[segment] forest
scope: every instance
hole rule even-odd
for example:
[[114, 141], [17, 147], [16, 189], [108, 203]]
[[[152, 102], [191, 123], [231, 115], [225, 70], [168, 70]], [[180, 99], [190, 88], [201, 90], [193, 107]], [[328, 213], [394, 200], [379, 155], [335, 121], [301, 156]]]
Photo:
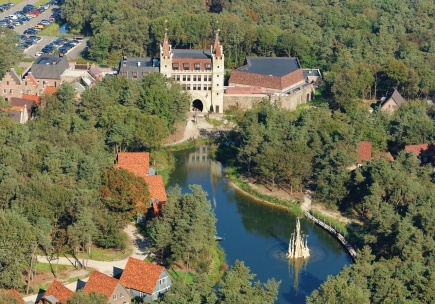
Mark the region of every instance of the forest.
[[[392, 115], [380, 110], [371, 113], [363, 109], [345, 113], [330, 110], [327, 103], [297, 112], [290, 112], [275, 109], [268, 101], [264, 101], [251, 110], [238, 114], [239, 146], [235, 150], [237, 155], [234, 164], [241, 174], [255, 178], [271, 188], [280, 187], [299, 191], [306, 186], [313, 190], [314, 199], [348, 214], [356, 214], [363, 224], [360, 228], [350, 230], [351, 241], [360, 249], [356, 263], [341, 271], [338, 276], [330, 278], [307, 298], [307, 303], [429, 303], [435, 300], [434, 285], [435, 224], [434, 217], [435, 174], [431, 165], [421, 166], [420, 161], [414, 154], [404, 152], [404, 145], [435, 142], [433, 107], [423, 102], [409, 102]], [[360, 141], [370, 141], [373, 145], [372, 160], [353, 170], [349, 169], [357, 163], [357, 146]], [[393, 154], [394, 162], [387, 155], [388, 150]]]
[[62, 10], [62, 16], [76, 31], [91, 37], [88, 57], [99, 62], [117, 64], [122, 56], [158, 56], [160, 44], [167, 27], [171, 45], [175, 48], [210, 48], [216, 32], [220, 31], [220, 40], [224, 50], [226, 68], [231, 69], [242, 66], [246, 56], [297, 56], [303, 67], [320, 69], [324, 76], [325, 95], [334, 97], [337, 107], [348, 109], [353, 107], [358, 99], [372, 99], [390, 94], [396, 87], [406, 98], [425, 98], [435, 94], [435, 30], [435, 3], [431, 0], [355, 0], [351, 1], [295, 0], [276, 1], [272, 0], [194, 0], [190, 1], [120, 0], [65, 0]]
[[39, 251], [49, 255], [86, 251], [91, 244], [104, 248], [115, 248], [124, 249], [125, 241], [120, 231], [139, 212], [143, 212], [148, 206], [137, 206], [137, 202], [145, 202], [149, 200], [148, 188], [144, 180], [124, 170], [113, 170], [116, 151], [150, 151], [152, 161], [157, 160], [158, 165], [165, 161], [158, 149], [176, 121], [184, 119], [189, 106], [188, 99], [178, 86], [159, 74], [151, 75], [140, 82], [135, 82], [119, 77], [109, 77], [86, 91], [80, 100], [76, 99], [73, 87], [67, 83], [61, 85], [56, 94], [43, 96], [41, 106], [32, 110], [34, 118], [24, 125], [14, 122], [5, 111], [0, 110], [0, 259], [0, 287], [23, 289], [24, 283], [23, 274], [31, 272], [31, 261]]

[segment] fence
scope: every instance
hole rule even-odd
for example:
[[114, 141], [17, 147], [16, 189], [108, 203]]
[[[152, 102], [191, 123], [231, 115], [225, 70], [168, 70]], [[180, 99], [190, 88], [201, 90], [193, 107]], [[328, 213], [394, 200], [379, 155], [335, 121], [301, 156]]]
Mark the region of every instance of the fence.
[[312, 221], [326, 230], [335, 237], [336, 237], [343, 246], [348, 252], [353, 260], [355, 260], [357, 256], [357, 253], [355, 249], [347, 242], [345, 238], [342, 234], [332, 227], [324, 222], [322, 220], [318, 219], [310, 213], [306, 211], [304, 211], [305, 216]]

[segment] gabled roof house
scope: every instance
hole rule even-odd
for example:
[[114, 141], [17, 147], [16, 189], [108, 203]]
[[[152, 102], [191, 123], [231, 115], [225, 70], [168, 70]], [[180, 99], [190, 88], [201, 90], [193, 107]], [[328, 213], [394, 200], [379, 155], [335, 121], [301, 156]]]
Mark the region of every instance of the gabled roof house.
[[22, 298], [20, 294], [14, 289], [11, 289], [7, 291], [6, 295], [11, 298], [16, 299], [18, 303], [26, 303]]
[[167, 291], [170, 287], [172, 283], [170, 276], [164, 267], [130, 257], [121, 276], [120, 281], [129, 291], [132, 296], [132, 298], [146, 302], [151, 302], [158, 299], [158, 297]]
[[117, 279], [102, 273], [98, 271], [94, 270], [88, 280], [83, 290], [85, 293], [89, 294], [93, 292], [101, 293], [107, 295], [107, 303], [118, 304], [129, 304], [131, 300], [131, 297], [128, 291]]
[[425, 144], [409, 145], [405, 146], [405, 151], [411, 153], [415, 154], [421, 161], [421, 164], [424, 165], [430, 163], [435, 166], [435, 143], [427, 143], [429, 144]]
[[54, 280], [46, 291], [41, 299], [38, 303], [41, 304], [65, 304], [69, 298], [73, 297], [73, 291], [72, 291], [56, 280]]
[[357, 148], [358, 154], [358, 160], [357, 165], [360, 166], [366, 161], [371, 161], [372, 159], [372, 143], [367, 141], [364, 141], [360, 142]]
[[381, 103], [381, 109], [392, 113], [393, 112], [397, 110], [397, 108], [401, 107], [405, 101], [398, 91], [396, 89], [391, 96], [387, 99]]

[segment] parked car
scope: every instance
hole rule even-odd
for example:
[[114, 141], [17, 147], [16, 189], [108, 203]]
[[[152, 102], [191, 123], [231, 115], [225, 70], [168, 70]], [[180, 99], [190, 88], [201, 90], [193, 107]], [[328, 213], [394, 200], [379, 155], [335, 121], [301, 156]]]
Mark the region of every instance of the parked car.
[[28, 39], [32, 39], [37, 41], [41, 40], [41, 37], [33, 35], [32, 35], [28, 37]]
[[80, 42], [74, 39], [71, 39], [66, 42], [74, 46], [78, 45]]
[[21, 21], [17, 20], [18, 21], [14, 21], [12, 24], [15, 26], [19, 26], [23, 24]]
[[40, 12], [36, 10], [32, 11], [30, 13], [36, 16], [39, 16]]
[[17, 20], [24, 22], [28, 21], [31, 19], [27, 16], [24, 16], [20, 18]]
[[39, 31], [39, 29], [33, 28], [28, 28], [30, 29], [26, 29], [24, 32], [24, 34], [28, 34], [33, 35], [38, 33]]
[[15, 29], [15, 26], [12, 24], [8, 24], [6, 27], [6, 28], [11, 29]]
[[56, 40], [52, 41], [52, 44], [55, 45], [60, 46], [66, 43], [67, 41], [67, 39], [63, 38], [57, 38]]
[[35, 25], [35, 28], [38, 29], [43, 29], [47, 26], [37, 23], [39, 24]]
[[10, 15], [4, 18], [6, 18], [12, 20], [16, 20], [19, 18], [15, 15]]
[[26, 16], [30, 18], [35, 18], [36, 16], [36, 15], [32, 13], [28, 13]]
[[43, 52], [39, 51], [40, 52], [36, 52], [35, 55], [37, 57], [42, 56], [40, 55], [45, 54]]
[[45, 26], [47, 26], [51, 24], [50, 22], [42, 20], [42, 21], [39, 22], [39, 24], [41, 24]]

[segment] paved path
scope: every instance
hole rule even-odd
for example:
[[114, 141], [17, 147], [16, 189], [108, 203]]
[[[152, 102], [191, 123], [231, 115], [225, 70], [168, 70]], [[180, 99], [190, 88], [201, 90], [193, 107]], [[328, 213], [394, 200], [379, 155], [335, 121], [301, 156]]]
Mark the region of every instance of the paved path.
[[[134, 225], [129, 224], [124, 230], [133, 243], [133, 253], [128, 257], [131, 257], [143, 260], [147, 257], [148, 253], [147, 247], [149, 247], [144, 237], [139, 232]], [[91, 260], [85, 260], [85, 265], [111, 276], [116, 275], [121, 270], [125, 268], [128, 258], [122, 260], [107, 262]], [[38, 262], [60, 264], [77, 266], [82, 264], [82, 260], [75, 260], [74, 258], [60, 257], [59, 258], [46, 256], [38, 256], [37, 258]], [[88, 278], [64, 285], [71, 290], [75, 291], [83, 287], [84, 283]], [[25, 301], [32, 301], [34, 302], [42, 296], [41, 294], [34, 294], [24, 298]]]
[[[128, 225], [124, 230], [132, 241], [133, 243], [133, 253], [128, 257], [138, 258], [136, 259], [144, 260], [147, 256], [147, 245], [146, 241], [142, 235], [137, 231], [136, 227], [132, 225]], [[98, 261], [89, 259], [85, 259], [84, 262], [86, 267], [90, 267], [109, 275], [114, 275], [114, 268], [118, 268], [123, 269], [128, 261], [128, 258], [122, 260], [105, 262], [107, 261]], [[57, 257], [43, 256], [37, 256], [38, 262], [51, 263], [57, 263], [66, 265], [81, 266], [83, 259], [78, 259], [63, 257], [55, 258]]]
[[301, 208], [307, 218], [311, 220], [315, 223], [320, 226], [331, 234], [339, 240], [341, 244], [345, 247], [348, 252], [353, 260], [355, 260], [357, 256], [357, 252], [356, 251], [340, 232], [335, 229], [331, 226], [316, 217], [310, 213], [312, 201], [310, 193], [309, 192], [304, 195], [304, 200], [301, 204]]

